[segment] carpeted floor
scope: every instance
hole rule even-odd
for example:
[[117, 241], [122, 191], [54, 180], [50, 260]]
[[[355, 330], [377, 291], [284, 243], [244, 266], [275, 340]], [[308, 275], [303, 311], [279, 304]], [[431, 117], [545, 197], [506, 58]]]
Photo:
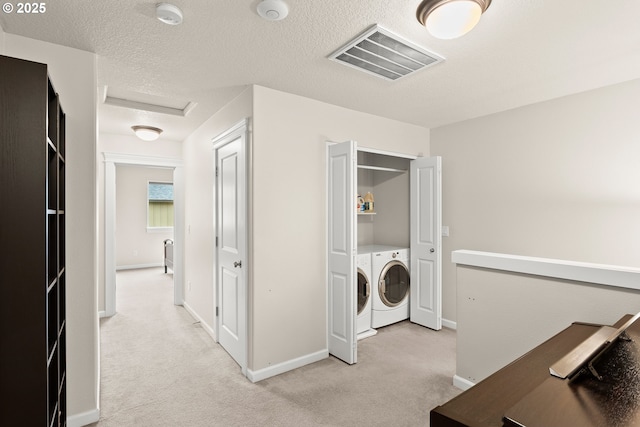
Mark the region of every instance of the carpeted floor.
[[350, 366], [332, 357], [290, 372], [253, 384], [240, 374], [239, 367], [184, 309], [172, 304], [172, 277], [157, 269], [121, 271], [117, 275], [117, 316], [101, 320], [101, 421], [91, 425], [101, 427], [126, 426], [428, 426], [429, 411], [461, 392], [451, 384], [455, 369], [456, 332], [446, 328], [436, 332], [405, 321], [380, 329], [377, 335], [358, 342], [358, 364]]

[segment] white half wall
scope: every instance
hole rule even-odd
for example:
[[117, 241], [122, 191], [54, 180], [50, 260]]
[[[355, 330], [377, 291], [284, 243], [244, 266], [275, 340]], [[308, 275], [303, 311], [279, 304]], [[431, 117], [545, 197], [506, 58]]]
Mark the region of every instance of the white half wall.
[[[542, 276], [481, 267], [473, 267], [458, 263], [456, 270], [458, 289], [457, 303], [459, 308], [457, 335], [456, 378], [473, 383], [477, 383], [569, 326], [576, 321], [612, 325], [626, 314], [634, 314], [640, 311], [640, 290], [560, 278], [547, 277], [555, 272], [544, 264], [540, 269]], [[615, 278], [621, 275], [619, 271], [603, 269], [595, 265], [587, 274], [598, 280], [603, 276]], [[631, 276], [640, 276], [640, 269], [628, 269], [624, 274]], [[564, 269], [573, 275], [576, 271], [569, 265]], [[579, 271], [577, 277], [585, 278]]]

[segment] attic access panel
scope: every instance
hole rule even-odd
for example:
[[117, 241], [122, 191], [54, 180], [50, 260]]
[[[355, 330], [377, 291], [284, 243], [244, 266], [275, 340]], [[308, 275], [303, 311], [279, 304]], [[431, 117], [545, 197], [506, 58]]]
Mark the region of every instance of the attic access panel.
[[332, 54], [328, 58], [343, 64], [391, 81], [410, 75], [417, 71], [437, 64], [445, 60], [444, 58], [432, 52], [426, 50], [394, 34], [378, 25], [375, 25]]

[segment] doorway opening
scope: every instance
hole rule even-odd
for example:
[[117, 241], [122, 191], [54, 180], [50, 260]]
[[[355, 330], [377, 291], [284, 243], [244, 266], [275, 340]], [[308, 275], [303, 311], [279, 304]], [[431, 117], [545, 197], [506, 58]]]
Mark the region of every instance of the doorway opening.
[[104, 159], [105, 181], [104, 249], [105, 317], [116, 315], [116, 267], [117, 263], [116, 244], [116, 210], [117, 166], [136, 166], [165, 168], [173, 170], [174, 202], [173, 253], [173, 299], [175, 305], [182, 305], [184, 300], [183, 281], [183, 261], [182, 257], [184, 241], [184, 196], [182, 192], [183, 171], [181, 159], [110, 153], [103, 153]]
[[[427, 158], [388, 153], [373, 149], [359, 148], [354, 140], [341, 143], [329, 143], [327, 147], [327, 215], [328, 341], [329, 353], [349, 364], [357, 363], [357, 333], [372, 335], [376, 329], [406, 320], [436, 330], [441, 330], [441, 180], [441, 158], [435, 157]], [[357, 313], [354, 299], [357, 294], [356, 270], [369, 267], [370, 281], [378, 284], [373, 292], [370, 318]], [[378, 196], [374, 204], [373, 192]]]

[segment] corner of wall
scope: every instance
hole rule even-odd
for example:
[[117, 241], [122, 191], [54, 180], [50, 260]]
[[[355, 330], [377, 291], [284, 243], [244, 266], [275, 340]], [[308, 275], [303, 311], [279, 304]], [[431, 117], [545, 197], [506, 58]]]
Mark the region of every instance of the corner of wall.
[[475, 385], [475, 383], [468, 380], [462, 377], [461, 377], [456, 374], [453, 378], [453, 385], [459, 389], [465, 391], [469, 389]]
[[[214, 313], [215, 285], [213, 281], [214, 273], [213, 268], [214, 246], [213, 213], [214, 207], [212, 182], [214, 182], [213, 161], [213, 139], [243, 119], [253, 116], [253, 85], [238, 87], [232, 95], [234, 97], [182, 142], [182, 156], [184, 164], [184, 192], [185, 202], [183, 223], [187, 231], [184, 241], [184, 280], [185, 286], [184, 306], [193, 317], [200, 320], [203, 326], [212, 337], [214, 337], [215, 319]], [[247, 366], [251, 367], [251, 356], [249, 355]], [[247, 338], [251, 343], [251, 337]]]
[[0, 25], [0, 54], [5, 54], [5, 33], [3, 29], [1, 23]]
[[302, 367], [306, 365], [320, 361], [329, 357], [328, 349], [322, 349], [322, 350], [282, 362], [272, 366], [254, 371], [255, 370], [248, 369], [247, 373], [247, 377], [251, 382], [255, 383], [274, 376]]
[[67, 423], [68, 427], [80, 427], [89, 425], [98, 422], [100, 418], [100, 412], [99, 408], [94, 410], [88, 411], [80, 414], [76, 414], [72, 415], [67, 418]]

